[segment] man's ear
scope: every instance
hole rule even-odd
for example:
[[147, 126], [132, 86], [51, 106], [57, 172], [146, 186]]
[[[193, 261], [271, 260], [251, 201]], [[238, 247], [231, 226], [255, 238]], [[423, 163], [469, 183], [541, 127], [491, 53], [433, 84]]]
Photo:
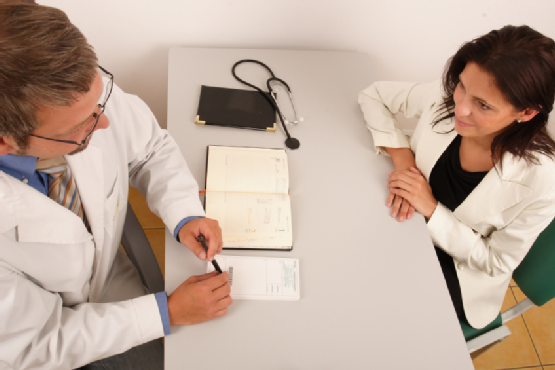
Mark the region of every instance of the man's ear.
[[7, 137], [6, 136], [2, 136], [1, 138], [0, 136], [0, 155], [4, 155], [9, 153], [13, 151], [15, 148], [12, 141]]

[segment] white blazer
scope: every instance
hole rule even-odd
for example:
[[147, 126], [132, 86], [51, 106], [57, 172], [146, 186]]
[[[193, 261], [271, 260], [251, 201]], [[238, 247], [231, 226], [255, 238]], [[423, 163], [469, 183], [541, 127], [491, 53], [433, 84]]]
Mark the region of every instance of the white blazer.
[[109, 128], [95, 132], [88, 148], [80, 153], [66, 158], [73, 172], [92, 233], [88, 231], [79, 217], [29, 186], [0, 171], [0, 369], [72, 369], [102, 358], [123, 352], [132, 347], [163, 336], [163, 326], [154, 294], [146, 295], [137, 273], [119, 246], [124, 222], [130, 184], [146, 194], [148, 204], [172, 232], [184, 217], [205, 215], [198, 198], [198, 188], [178, 148], [168, 133], [160, 128], [148, 107], [137, 96], [125, 94], [115, 85], [105, 111], [111, 123]]
[[[555, 162], [542, 155], [538, 155], [539, 164], [529, 165], [507, 153], [502, 159], [502, 170], [497, 166], [488, 173], [483, 180], [454, 212], [439, 204], [427, 224], [433, 243], [444, 250], [453, 257], [461, 289], [465, 314], [470, 324], [476, 328], [482, 328], [495, 319], [499, 312], [513, 271], [521, 262], [539, 234], [555, 218]], [[454, 130], [454, 119], [449, 119], [433, 127], [431, 123], [437, 115], [437, 109], [442, 100], [443, 94], [440, 82], [421, 84], [398, 82], [377, 82], [359, 93], [359, 103], [378, 152], [386, 154], [384, 147], [410, 147], [415, 154], [416, 164], [427, 180], [436, 162], [457, 134]], [[411, 138], [407, 138], [397, 126], [394, 114], [403, 113], [406, 117], [420, 119]]]

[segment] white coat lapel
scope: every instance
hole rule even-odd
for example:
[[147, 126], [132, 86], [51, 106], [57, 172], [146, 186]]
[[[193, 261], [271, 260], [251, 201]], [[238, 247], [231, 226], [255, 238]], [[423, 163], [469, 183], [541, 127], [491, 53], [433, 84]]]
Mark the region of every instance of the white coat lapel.
[[[11, 210], [15, 216], [14, 225], [17, 225], [17, 237], [19, 242], [62, 244], [74, 244], [86, 242], [90, 240], [90, 235], [87, 231], [81, 219], [71, 211], [67, 209], [33, 188], [24, 184], [8, 175], [5, 175], [0, 177], [9, 187], [13, 192], [12, 197], [14, 204]], [[10, 210], [3, 210], [8, 214]]]
[[81, 153], [65, 157], [73, 173], [78, 189], [86, 216], [90, 225], [94, 240], [97, 254], [101, 252], [104, 241], [104, 177], [102, 159], [102, 151], [98, 148], [91, 145]]
[[500, 215], [503, 211], [520, 202], [526, 197], [532, 193], [532, 189], [520, 183], [521, 177], [524, 172], [526, 164], [524, 160], [513, 161], [512, 155], [505, 155], [503, 159], [503, 170], [495, 169], [490, 170], [479, 185], [474, 189], [460, 206], [455, 210], [454, 214], [459, 220], [468, 225], [476, 224], [486, 220], [490, 220], [496, 215]]

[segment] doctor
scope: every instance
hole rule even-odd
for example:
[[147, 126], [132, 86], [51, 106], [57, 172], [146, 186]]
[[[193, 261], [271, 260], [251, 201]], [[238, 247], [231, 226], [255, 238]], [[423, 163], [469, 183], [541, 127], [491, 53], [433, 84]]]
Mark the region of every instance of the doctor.
[[[33, 4], [0, 4], [1, 33], [0, 52], [0, 251], [0, 369], [72, 369], [76, 368], [163, 369], [163, 347], [158, 339], [170, 333], [169, 325], [191, 325], [224, 316], [231, 301], [227, 273], [190, 277], [167, 298], [165, 292], [146, 292], [135, 269], [119, 246], [125, 215], [129, 184], [146, 195], [149, 206], [183, 244], [202, 260], [210, 260], [222, 250], [221, 231], [216, 221], [205, 218], [198, 196], [198, 187], [172, 138], [160, 128], [148, 107], [138, 97], [124, 93], [113, 81], [115, 77], [98, 65], [95, 53], [82, 34], [61, 10]], [[206, 237], [209, 248], [206, 254], [196, 239], [200, 233]]]
[[[474, 328], [481, 328], [493, 321], [498, 314], [513, 272], [525, 256], [537, 237], [555, 216], [555, 143], [546, 130], [549, 114], [552, 110], [555, 96], [555, 41], [526, 26], [507, 26], [464, 44], [446, 65], [443, 81], [422, 84], [395, 82], [377, 82], [360, 93], [359, 100], [366, 122], [379, 152], [391, 156], [395, 167], [388, 180], [389, 197], [385, 203], [392, 208], [391, 215], [401, 221], [408, 219], [415, 210], [424, 215], [459, 320], [467, 320]], [[394, 116], [398, 113], [420, 119], [410, 141], [396, 125]]]

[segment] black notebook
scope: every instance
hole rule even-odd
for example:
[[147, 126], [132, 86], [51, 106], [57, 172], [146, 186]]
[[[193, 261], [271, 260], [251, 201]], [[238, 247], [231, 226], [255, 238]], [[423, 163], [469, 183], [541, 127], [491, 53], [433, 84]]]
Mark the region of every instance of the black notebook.
[[[274, 132], [276, 129], [276, 114], [274, 109], [266, 99], [257, 91], [253, 91], [218, 87], [214, 87], [202, 85], [197, 114], [195, 123], [199, 125], [212, 125], [269, 131]], [[268, 98], [272, 99], [268, 93], [265, 93]]]

